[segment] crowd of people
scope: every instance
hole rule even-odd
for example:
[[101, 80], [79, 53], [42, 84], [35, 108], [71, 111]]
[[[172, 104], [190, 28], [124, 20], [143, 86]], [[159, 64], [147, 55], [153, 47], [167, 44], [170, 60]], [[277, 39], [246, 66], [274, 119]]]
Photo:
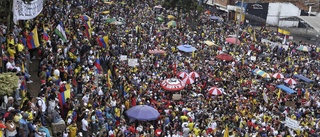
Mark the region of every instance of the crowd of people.
[[[16, 93], [14, 97], [7, 97], [6, 112], [0, 125], [6, 137], [18, 136], [23, 137], [48, 137], [53, 136], [74, 137], [105, 136], [174, 137], [223, 136], [225, 132], [229, 132], [229, 136], [272, 136], [281, 137], [285, 136], [300, 137], [318, 136], [320, 132], [320, 102], [319, 98], [320, 70], [319, 62], [320, 58], [318, 47], [303, 41], [298, 42], [290, 40], [284, 41], [284, 36], [265, 27], [257, 28], [253, 27], [248, 24], [237, 24], [234, 20], [230, 20], [219, 12], [206, 10], [199, 16], [195, 27], [191, 26], [189, 14], [179, 13], [175, 10], [162, 8], [159, 3], [152, 0], [144, 1], [112, 1], [80, 1], [76, 0], [64, 1], [45, 1], [45, 7], [40, 15], [33, 20], [21, 21], [9, 33], [2, 24], [1, 39], [4, 61], [7, 71], [17, 72], [21, 79], [31, 86], [41, 86], [38, 97], [31, 97], [27, 90], [26, 95]], [[166, 91], [161, 86], [161, 81], [170, 78], [179, 78], [178, 72], [197, 72], [200, 77], [194, 77], [194, 83], [187, 84], [185, 88], [178, 92]], [[127, 116], [125, 111], [136, 105], [146, 105], [151, 106], [158, 110], [160, 114], [159, 118], [153, 121], [138, 121]], [[18, 45], [24, 43], [21, 39], [26, 37], [36, 26], [38, 30], [40, 45], [37, 49], [19, 48]], [[41, 80], [41, 85], [36, 85], [30, 79], [27, 68], [21, 68], [21, 63], [33, 63], [38, 57], [39, 63], [38, 76]], [[190, 45], [198, 50], [191, 53], [182, 52], [176, 47], [180, 45]], [[226, 38], [234, 36], [240, 26], [239, 38], [240, 44], [227, 42]], [[59, 24], [63, 25], [66, 35], [66, 39], [54, 31]], [[50, 126], [59, 123], [66, 126], [63, 131], [54, 132]], [[297, 92], [291, 95], [278, 88], [277, 85], [283, 85]], [[131, 66], [121, 55], [138, 60], [136, 66]], [[233, 56], [232, 60], [217, 59], [216, 56], [223, 53]], [[207, 91], [212, 87], [216, 87], [223, 94], [215, 95]], [[295, 73], [309, 78], [309, 83], [294, 77]], [[288, 118], [299, 123], [299, 127], [294, 127], [286, 122]], [[148, 50], [164, 50], [164, 54], [150, 54]], [[255, 69], [263, 70], [268, 76], [256, 74]], [[173, 94], [181, 94], [181, 99], [173, 99]], [[283, 74], [283, 78], [272, 77], [276, 73]], [[285, 81], [293, 77], [297, 84]], [[298, 46], [305, 46], [308, 50], [298, 50]], [[70, 96], [60, 96], [70, 90]], [[14, 100], [20, 100], [21, 105], [15, 105]], [[204, 41], [211, 41], [215, 44], [209, 45]], [[211, 19], [212, 15], [220, 19]]]

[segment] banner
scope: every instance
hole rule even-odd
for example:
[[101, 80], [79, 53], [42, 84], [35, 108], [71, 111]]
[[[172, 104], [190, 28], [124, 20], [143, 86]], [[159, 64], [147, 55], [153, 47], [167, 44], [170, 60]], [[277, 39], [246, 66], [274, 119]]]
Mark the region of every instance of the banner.
[[128, 59], [128, 65], [132, 67], [139, 65], [138, 63], [138, 59]]
[[40, 14], [43, 8], [43, 0], [34, 0], [29, 3], [26, 3], [21, 0], [13, 0], [13, 8], [12, 6], [13, 14], [13, 20], [15, 24], [16, 24], [18, 20], [27, 20], [35, 18], [36, 16]]
[[296, 130], [300, 129], [299, 124], [299, 122], [293, 119], [286, 117], [285, 123], [285, 127], [286, 126], [292, 129]]

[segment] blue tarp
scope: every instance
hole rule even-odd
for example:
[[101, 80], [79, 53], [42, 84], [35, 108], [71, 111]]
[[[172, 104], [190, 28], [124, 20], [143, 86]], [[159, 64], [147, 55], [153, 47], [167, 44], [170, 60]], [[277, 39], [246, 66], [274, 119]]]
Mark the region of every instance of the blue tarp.
[[284, 85], [278, 85], [275, 87], [279, 88], [284, 91], [288, 93], [289, 94], [290, 94], [296, 93], [296, 91]]
[[308, 83], [310, 83], [314, 81], [302, 75], [297, 74], [295, 75], [294, 76], [294, 77], [304, 81]]

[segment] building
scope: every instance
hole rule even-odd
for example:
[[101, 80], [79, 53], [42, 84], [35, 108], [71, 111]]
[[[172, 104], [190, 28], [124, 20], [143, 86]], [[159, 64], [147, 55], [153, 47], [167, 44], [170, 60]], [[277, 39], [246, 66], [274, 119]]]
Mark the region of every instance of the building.
[[[243, 7], [243, 14], [241, 18], [243, 22], [248, 22], [253, 25], [259, 25], [257, 26], [264, 25], [286, 27], [296, 27], [300, 26], [300, 22], [298, 21], [281, 20], [281, 18], [284, 18], [296, 16], [317, 15], [320, 9], [320, 0], [244, 0]], [[229, 0], [207, 0], [207, 4], [215, 7], [221, 11], [227, 12], [230, 19], [234, 19], [236, 20], [240, 19], [241, 1]]]

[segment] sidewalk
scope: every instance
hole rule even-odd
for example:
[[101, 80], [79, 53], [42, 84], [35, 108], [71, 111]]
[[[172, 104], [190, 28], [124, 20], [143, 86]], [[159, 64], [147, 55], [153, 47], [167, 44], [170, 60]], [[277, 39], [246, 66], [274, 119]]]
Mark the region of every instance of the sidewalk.
[[[290, 36], [293, 36], [294, 41], [297, 42], [302, 41], [300, 40], [305, 41], [308, 43], [316, 45], [317, 44], [316, 37], [317, 39], [316, 35], [319, 35], [318, 40], [319, 43], [320, 41], [320, 34], [315, 31], [314, 29], [298, 28], [281, 28], [287, 30], [291, 33]], [[269, 29], [273, 30], [277, 30], [277, 27], [266, 27]], [[258, 29], [260, 29], [260, 27], [255, 27]]]

